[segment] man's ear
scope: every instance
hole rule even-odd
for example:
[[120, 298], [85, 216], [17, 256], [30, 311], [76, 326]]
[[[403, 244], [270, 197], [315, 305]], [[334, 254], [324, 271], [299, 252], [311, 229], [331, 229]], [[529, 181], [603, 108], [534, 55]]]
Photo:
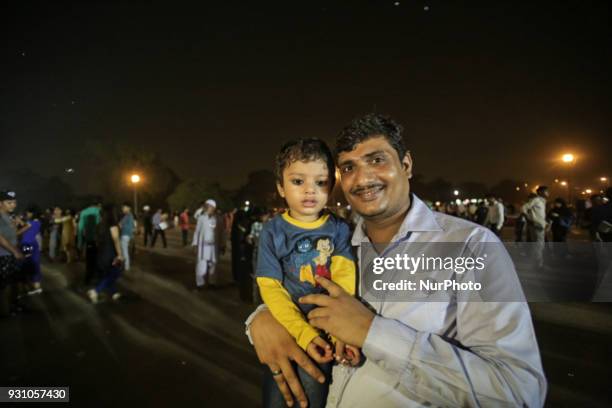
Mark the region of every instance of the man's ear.
[[402, 161], [402, 167], [404, 171], [407, 175], [409, 179], [412, 178], [412, 169], [413, 161], [409, 151], [407, 151], [404, 156], [403, 160]]
[[285, 198], [285, 194], [284, 190], [282, 186], [278, 181], [276, 184], [277, 190], [279, 194], [282, 198]]

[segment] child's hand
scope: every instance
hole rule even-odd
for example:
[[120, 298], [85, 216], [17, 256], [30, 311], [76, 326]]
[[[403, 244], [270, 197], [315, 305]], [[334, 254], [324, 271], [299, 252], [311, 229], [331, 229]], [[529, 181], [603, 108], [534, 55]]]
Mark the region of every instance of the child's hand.
[[332, 361], [333, 358], [331, 346], [321, 337], [315, 337], [308, 345], [306, 351], [309, 356], [318, 363], [326, 363]]
[[336, 343], [335, 358], [338, 362], [344, 365], [356, 366], [360, 363], [361, 359], [361, 354], [359, 348], [346, 344], [338, 340]]

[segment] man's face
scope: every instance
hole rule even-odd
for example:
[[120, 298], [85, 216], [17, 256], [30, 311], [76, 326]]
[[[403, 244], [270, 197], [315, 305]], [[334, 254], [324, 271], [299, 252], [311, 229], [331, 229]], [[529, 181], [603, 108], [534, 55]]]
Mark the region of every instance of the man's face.
[[0, 208], [9, 213], [12, 213], [15, 209], [17, 205], [17, 201], [15, 200], [6, 200], [1, 202], [0, 203]]
[[401, 162], [397, 153], [384, 137], [380, 136], [371, 138], [357, 145], [353, 151], [341, 153], [338, 158], [338, 165], [341, 176], [341, 186], [346, 198], [353, 209], [366, 219], [374, 220], [387, 218], [394, 215], [406, 207], [409, 202], [409, 179], [412, 175], [412, 160], [408, 152]]
[[211, 216], [215, 213], [216, 209], [215, 207], [210, 205], [206, 205], [206, 214], [210, 216]]
[[123, 205], [125, 206], [122, 206], [122, 210], [123, 214], [128, 214], [130, 212], [130, 208], [131, 207]]

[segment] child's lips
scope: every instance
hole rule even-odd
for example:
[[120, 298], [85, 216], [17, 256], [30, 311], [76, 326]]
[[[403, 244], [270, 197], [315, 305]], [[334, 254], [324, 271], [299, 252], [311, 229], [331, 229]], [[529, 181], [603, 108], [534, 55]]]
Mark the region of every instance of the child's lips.
[[310, 208], [316, 207], [317, 203], [317, 201], [315, 200], [303, 200], [302, 203], [303, 207]]

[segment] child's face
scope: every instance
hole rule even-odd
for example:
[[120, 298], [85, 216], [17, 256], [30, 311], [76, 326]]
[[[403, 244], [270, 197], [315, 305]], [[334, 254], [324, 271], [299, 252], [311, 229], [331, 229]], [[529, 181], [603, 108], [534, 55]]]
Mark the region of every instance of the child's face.
[[326, 163], [320, 160], [306, 162], [298, 161], [292, 163], [283, 170], [283, 185], [277, 184], [278, 192], [286, 201], [289, 207], [291, 216], [301, 221], [315, 221], [319, 216], [319, 214], [326, 204], [328, 200], [329, 190], [329, 182], [328, 169]]

